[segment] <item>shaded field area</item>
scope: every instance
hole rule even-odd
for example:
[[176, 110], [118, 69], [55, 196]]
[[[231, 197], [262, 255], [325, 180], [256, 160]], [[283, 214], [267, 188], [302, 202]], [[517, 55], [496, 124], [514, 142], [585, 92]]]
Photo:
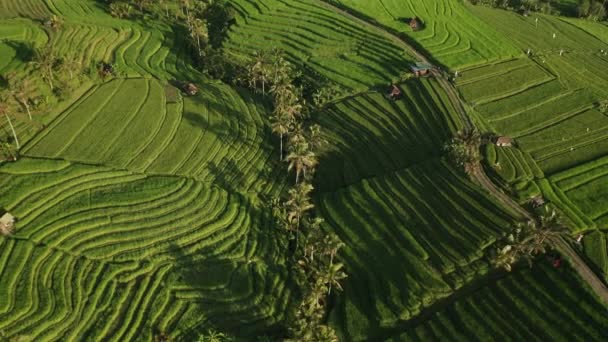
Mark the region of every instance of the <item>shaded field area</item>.
[[283, 255], [279, 255], [272, 220], [269, 213], [245, 197], [181, 177], [149, 176], [123, 171], [59, 161], [24, 159], [17, 163], [0, 167], [0, 206], [19, 218], [17, 234], [11, 239], [2, 239], [0, 257], [0, 299], [0, 328], [6, 336], [23, 336], [40, 341], [61, 336], [69, 339], [103, 338], [109, 340], [150, 339], [152, 334], [164, 331], [183, 337], [204, 327], [214, 326], [246, 335], [271, 329], [281, 320], [291, 297]]

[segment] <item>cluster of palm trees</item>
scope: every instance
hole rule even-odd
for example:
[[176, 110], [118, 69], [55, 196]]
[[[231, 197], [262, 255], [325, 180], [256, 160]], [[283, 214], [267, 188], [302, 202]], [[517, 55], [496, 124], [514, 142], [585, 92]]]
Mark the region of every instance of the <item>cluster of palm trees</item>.
[[11, 131], [13, 138], [14, 146], [10, 143], [6, 141], [0, 143], [0, 150], [3, 156], [7, 159], [16, 160], [18, 155], [18, 150], [22, 148], [16, 131], [11, 116], [15, 116], [20, 106], [27, 114], [30, 122], [33, 121], [31, 106], [38, 101], [33, 95], [36, 91], [35, 86], [30, 79], [20, 78], [15, 74], [10, 74], [6, 76], [8, 83], [8, 88], [0, 90], [0, 116], [4, 117]]
[[[314, 215], [313, 190], [312, 180], [318, 163], [318, 153], [326, 142], [321, 133], [321, 127], [315, 124], [311, 125], [306, 123], [308, 109], [300, 88], [293, 84], [297, 74], [279, 49], [274, 49], [269, 52], [257, 52], [247, 67], [249, 86], [265, 95], [268, 89], [274, 101], [274, 109], [270, 120], [272, 131], [279, 136], [280, 144], [280, 160], [287, 162], [287, 171], [296, 175], [294, 185], [288, 190], [286, 200], [273, 200], [273, 213], [279, 225], [288, 233], [293, 244], [293, 248], [304, 299], [291, 316], [290, 331], [293, 341], [338, 341], [334, 331], [324, 323], [327, 299], [333, 288], [342, 289], [341, 282], [346, 276], [343, 264], [335, 262], [335, 257], [343, 244], [335, 234], [325, 234], [321, 228], [323, 220]], [[285, 142], [287, 146], [287, 156], [283, 158]]]
[[464, 169], [465, 173], [470, 174], [478, 167], [481, 160], [480, 148], [482, 143], [482, 138], [480, 132], [474, 128], [470, 129], [465, 128], [457, 132], [451, 140], [446, 144], [444, 149], [446, 150], [453, 161], [460, 167]]
[[560, 218], [556, 211], [545, 207], [545, 212], [526, 223], [520, 223], [512, 233], [496, 243], [496, 247], [491, 258], [495, 266], [511, 271], [513, 265], [522, 260], [527, 260], [531, 266], [534, 257], [547, 252], [556, 241], [559, 238], [570, 236], [569, 231]]

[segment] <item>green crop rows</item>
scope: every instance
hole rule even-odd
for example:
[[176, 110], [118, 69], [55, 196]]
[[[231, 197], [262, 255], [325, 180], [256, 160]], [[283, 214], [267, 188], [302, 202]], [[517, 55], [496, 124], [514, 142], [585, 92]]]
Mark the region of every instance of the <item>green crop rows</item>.
[[[423, 1], [409, 0], [371, 0], [367, 1], [349, 0], [339, 0], [340, 3], [365, 15], [396, 31], [404, 33], [420, 45], [442, 64], [450, 68], [459, 68], [517, 56], [522, 52], [490, 26], [485, 24], [469, 12], [469, 5], [462, 1], [440, 0], [427, 0]], [[414, 32], [410, 29], [407, 20], [414, 17], [419, 17], [424, 23], [424, 29]]]
[[[464, 124], [437, 79], [402, 79], [414, 58], [378, 27], [398, 33], [446, 70], [460, 74], [453, 82], [479, 127], [516, 138], [518, 148], [483, 147], [484, 166], [492, 178], [500, 181], [521, 203], [539, 195], [564, 212], [573, 231], [586, 233], [580, 249], [598, 274], [608, 278], [607, 227], [608, 223], [608, 118], [599, 105], [608, 95], [608, 58], [598, 52], [608, 44], [606, 24], [541, 15], [524, 16], [450, 0], [330, 0], [377, 26], [376, 30], [318, 0], [229, 0], [236, 17], [222, 46], [233, 62], [243, 63], [256, 51], [280, 48], [306, 81], [338, 85], [348, 94], [310, 114], [327, 140], [314, 181], [314, 201], [325, 230], [336, 233], [346, 244], [338, 256], [348, 274], [343, 291], [332, 291], [327, 319], [343, 341], [424, 340], [601, 340], [608, 328], [606, 309], [568, 265], [556, 270], [541, 258], [531, 270], [522, 265], [512, 273], [496, 272], [485, 253], [515, 225], [517, 216], [451, 165], [443, 147]], [[280, 333], [300, 295], [269, 205], [291, 181], [279, 161], [278, 139], [272, 135], [268, 121], [273, 109], [267, 96], [209, 78], [193, 67], [187, 49], [187, 33], [159, 19], [123, 20], [110, 16], [96, 0], [0, 0], [0, 74], [13, 73], [24, 79], [36, 71], [19, 53], [24, 44], [52, 47], [59, 55], [72, 55], [83, 66], [102, 61], [115, 63], [117, 78], [81, 84], [77, 90], [36, 117], [34, 126], [22, 111], [15, 114], [15, 125], [23, 146], [19, 162], [0, 164], [0, 208], [18, 217], [13, 236], [0, 238], [0, 337], [37, 341], [151, 341], [157, 333], [166, 332], [177, 341], [189, 341], [210, 327], [251, 340], [258, 335]], [[195, 96], [171, 95], [173, 81], [195, 81], [201, 91]], [[53, 14], [64, 20], [62, 27], [50, 36], [39, 23]], [[384, 87], [398, 80], [404, 97], [397, 102], [385, 99]], [[413, 33], [404, 20], [418, 15], [426, 24], [423, 30]], [[1, 116], [0, 139], [11, 135]], [[51, 93], [41, 84], [35, 95], [43, 98]]]

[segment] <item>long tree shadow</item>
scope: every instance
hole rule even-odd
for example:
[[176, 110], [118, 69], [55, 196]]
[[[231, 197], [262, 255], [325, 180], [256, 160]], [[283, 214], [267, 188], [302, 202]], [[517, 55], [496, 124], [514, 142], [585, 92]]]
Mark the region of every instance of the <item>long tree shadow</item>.
[[[224, 332], [246, 341], [256, 336], [284, 336], [285, 332], [280, 321], [268, 316], [277, 315], [278, 311], [285, 310], [282, 303], [284, 292], [276, 291], [275, 286], [280, 285], [293, 291], [293, 286], [290, 281], [289, 272], [284, 264], [279, 264], [269, 255], [256, 254], [243, 257], [223, 256], [219, 251], [202, 248], [193, 252], [173, 243], [167, 248], [174, 262], [171, 281], [180, 288], [187, 288], [187, 292], [195, 295], [189, 300], [190, 314], [187, 324], [177, 337], [177, 341], [194, 341], [202, 334], [210, 330]], [[255, 232], [250, 238], [259, 238]]]

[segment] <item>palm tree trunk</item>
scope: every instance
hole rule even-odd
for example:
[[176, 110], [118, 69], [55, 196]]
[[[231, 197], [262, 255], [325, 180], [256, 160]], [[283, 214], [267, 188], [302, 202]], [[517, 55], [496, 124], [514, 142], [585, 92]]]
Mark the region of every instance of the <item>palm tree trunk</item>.
[[24, 101], [23, 104], [25, 107], [28, 114], [30, 120], [32, 120], [32, 117], [29, 105], [28, 106], [27, 101]]
[[11, 120], [10, 119], [9, 115], [6, 112], [5, 114], [6, 118], [12, 131], [12, 133], [16, 143], [18, 149], [20, 149], [20, 144], [15, 130]]
[[280, 161], [284, 160], [283, 159], [283, 133], [281, 133], [280, 136]]
[[51, 90], [53, 90], [54, 89], [52, 79], [52, 71], [49, 70], [48, 75], [47, 73], [47, 77], [49, 84]]
[[166, 2], [165, 5], [166, 17], [169, 17], [168, 5]]

